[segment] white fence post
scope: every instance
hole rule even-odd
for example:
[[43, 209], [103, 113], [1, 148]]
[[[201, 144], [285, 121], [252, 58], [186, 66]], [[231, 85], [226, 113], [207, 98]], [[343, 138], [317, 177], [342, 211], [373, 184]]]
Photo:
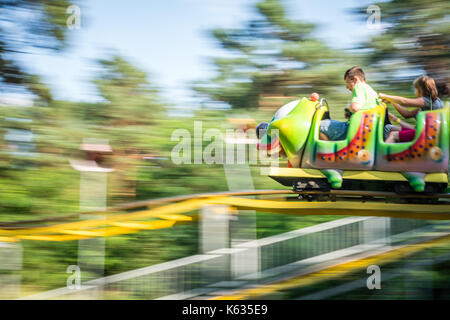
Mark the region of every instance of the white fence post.
[[229, 223], [230, 215], [228, 206], [220, 205], [206, 205], [201, 210], [201, 219], [200, 223], [201, 227], [200, 253], [206, 253], [218, 249], [229, 248]]
[[11, 299], [18, 298], [21, 294], [21, 276], [19, 272], [22, 268], [22, 247], [20, 242], [0, 242], [0, 299]]
[[362, 229], [363, 243], [368, 246], [375, 245], [390, 245], [390, 226], [391, 218], [387, 217], [373, 217], [363, 221], [363, 227]]
[[[233, 221], [231, 225], [231, 246], [235, 247], [241, 244], [257, 239], [256, 230], [256, 212], [253, 210], [239, 210], [236, 221]], [[241, 252], [237, 252], [231, 256], [232, 277], [237, 278], [249, 274], [254, 274], [258, 272], [260, 268], [259, 253], [259, 248], [253, 247]], [[225, 164], [224, 167], [227, 183], [230, 191], [245, 190], [254, 190], [253, 182], [249, 165], [247, 164]]]
[[[80, 211], [102, 211], [106, 210], [107, 198], [107, 173], [114, 171], [114, 169], [101, 167], [95, 160], [90, 159], [86, 160], [71, 160], [72, 167], [80, 172]], [[94, 279], [104, 277], [105, 242], [105, 238], [101, 237], [84, 239], [78, 241], [78, 266], [80, 271], [82, 283]], [[95, 139], [84, 139], [82, 149], [87, 152], [96, 153], [111, 152], [108, 141]], [[103, 294], [101, 286], [96, 290], [92, 290], [88, 297], [83, 296], [83, 298], [98, 299], [103, 299]], [[91, 215], [80, 215], [80, 219], [105, 219], [104, 215], [93, 214]]]

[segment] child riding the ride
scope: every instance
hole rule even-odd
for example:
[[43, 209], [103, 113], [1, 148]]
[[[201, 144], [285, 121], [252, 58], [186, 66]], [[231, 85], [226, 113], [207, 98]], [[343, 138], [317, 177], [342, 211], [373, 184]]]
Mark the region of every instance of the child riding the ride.
[[[346, 118], [349, 119], [352, 114], [360, 110], [372, 109], [378, 105], [378, 94], [365, 82], [366, 80], [364, 71], [359, 66], [354, 66], [346, 71], [344, 75], [344, 79], [346, 82], [346, 88], [353, 93], [351, 103], [346, 108]], [[322, 140], [341, 140], [346, 139], [349, 123], [347, 122], [329, 119], [321, 120], [319, 138]]]
[[[420, 111], [425, 110], [442, 109], [444, 105], [443, 101], [439, 98], [439, 94], [434, 79], [425, 75], [423, 75], [414, 80], [413, 85], [414, 85], [416, 98], [407, 98], [399, 96], [394, 96], [381, 93], [380, 92], [379, 97], [391, 103], [400, 114], [405, 118], [415, 118]], [[389, 112], [390, 119], [396, 124], [401, 126], [392, 126], [389, 134], [386, 140], [387, 143], [404, 142], [408, 142], [414, 139], [416, 132], [415, 126], [400, 120]], [[412, 107], [415, 109], [409, 110], [404, 107]], [[443, 86], [442, 88], [448, 92], [448, 88]]]

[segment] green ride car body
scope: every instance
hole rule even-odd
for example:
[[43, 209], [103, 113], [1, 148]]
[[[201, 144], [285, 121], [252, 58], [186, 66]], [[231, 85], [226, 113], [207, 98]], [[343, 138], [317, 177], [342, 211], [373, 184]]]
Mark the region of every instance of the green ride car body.
[[334, 188], [340, 188], [342, 184], [342, 172], [346, 170], [396, 172], [402, 173], [415, 191], [423, 191], [425, 183], [424, 178], [427, 173], [444, 173], [448, 175], [449, 145], [449, 107], [437, 110], [419, 112], [417, 119], [416, 135], [413, 141], [401, 143], [385, 143], [383, 137], [383, 130], [386, 123], [386, 105], [382, 103], [372, 109], [359, 111], [353, 114], [350, 120], [346, 139], [338, 141], [327, 141], [319, 139], [320, 121], [328, 118], [329, 111], [324, 99], [320, 102], [302, 98], [296, 106], [284, 117], [280, 119], [274, 119], [270, 122], [265, 136], [261, 137], [261, 143], [273, 143], [278, 140], [287, 157], [290, 164], [293, 168], [309, 168], [320, 169]]

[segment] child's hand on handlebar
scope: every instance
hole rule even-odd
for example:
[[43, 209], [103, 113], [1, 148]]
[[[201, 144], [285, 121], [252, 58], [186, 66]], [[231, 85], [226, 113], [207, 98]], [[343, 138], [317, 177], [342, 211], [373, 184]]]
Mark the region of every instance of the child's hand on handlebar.
[[390, 102], [389, 96], [383, 93], [379, 93], [378, 96], [383, 101], [386, 103], [386, 102]]
[[345, 110], [345, 117], [346, 119], [350, 119], [352, 115], [352, 113], [348, 107], [346, 107]]

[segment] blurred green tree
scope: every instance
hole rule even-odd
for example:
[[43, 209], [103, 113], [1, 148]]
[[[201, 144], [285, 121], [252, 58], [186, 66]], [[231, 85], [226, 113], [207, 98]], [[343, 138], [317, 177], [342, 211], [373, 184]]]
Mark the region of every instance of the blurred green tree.
[[18, 53], [32, 53], [39, 49], [59, 50], [65, 47], [67, 43], [66, 30], [67, 30], [66, 21], [68, 17], [67, 10], [75, 1], [63, 0], [2, 0], [0, 3], [0, 88], [9, 86], [18, 87], [24, 87], [46, 102], [51, 101], [51, 94], [47, 87], [43, 84], [38, 76], [31, 74], [20, 65], [15, 58]]
[[147, 79], [148, 75], [120, 56], [114, 56], [109, 59], [103, 59], [98, 61], [101, 68], [101, 72], [94, 82], [100, 94], [106, 102], [91, 111], [89, 118], [99, 123], [107, 124], [116, 127], [140, 125], [146, 125], [150, 124], [159, 116], [163, 110], [163, 105], [160, 101], [158, 89], [151, 84]]
[[333, 49], [314, 37], [313, 32], [316, 28], [313, 24], [294, 21], [288, 19], [284, 8], [280, 0], [261, 0], [256, 5], [260, 18], [249, 22], [245, 28], [237, 29], [217, 29], [212, 31], [212, 35], [229, 54], [225, 57], [214, 58], [213, 62], [219, 74], [208, 82], [196, 82], [193, 87], [200, 95], [205, 97], [209, 100], [223, 102], [234, 108], [253, 108], [258, 107], [277, 108], [286, 102], [297, 98], [300, 94], [309, 96], [314, 90], [323, 95], [332, 95], [338, 93], [343, 82], [342, 77], [347, 67], [344, 53]]
[[[436, 79], [442, 80], [448, 83], [450, 79], [449, 67], [450, 59], [449, 51], [450, 39], [450, 21], [448, 17], [450, 10], [450, 2], [445, 0], [422, 1], [410, 0], [393, 0], [373, 3], [380, 8], [381, 18], [380, 31], [359, 46], [366, 52], [367, 60], [373, 70], [379, 72], [379, 81], [391, 90], [411, 92], [411, 80], [420, 74], [425, 73]], [[367, 7], [354, 9], [361, 19], [367, 19]]]
[[[111, 180], [113, 198], [120, 202], [134, 200], [136, 179], [136, 165], [140, 162], [140, 153], [154, 152], [149, 145], [147, 135], [151, 135], [152, 127], [164, 110], [158, 91], [147, 79], [146, 74], [122, 58], [116, 57], [100, 60], [98, 76], [94, 81], [104, 101], [95, 103], [80, 103], [52, 100], [43, 108], [36, 104], [27, 108], [9, 107], [2, 107], [4, 117], [0, 121], [0, 142], [3, 147], [0, 154], [0, 185], [2, 205], [0, 209], [0, 216], [5, 220], [22, 220], [34, 215], [52, 216], [78, 210], [78, 192], [79, 174], [69, 165], [69, 159], [79, 159], [84, 157], [84, 152], [80, 150], [84, 138], [108, 139], [114, 152], [112, 157], [107, 157], [110, 163], [116, 170]], [[22, 150], [25, 145], [20, 139], [32, 139], [26, 143], [32, 150]]]
[[[154, 128], [156, 120], [164, 115], [165, 106], [159, 95], [159, 90], [147, 79], [148, 75], [122, 57], [116, 55], [97, 61], [101, 68], [97, 78], [93, 81], [104, 101], [99, 103], [93, 108], [85, 110], [84, 117], [85, 123], [92, 126], [103, 137], [110, 141], [114, 154], [114, 166], [116, 170], [115, 180], [119, 189], [113, 193], [119, 196], [117, 200], [121, 202], [134, 200], [135, 194], [135, 186], [137, 177], [136, 168], [140, 158], [139, 154], [147, 154], [154, 152], [148, 144], [146, 135], [151, 133]], [[130, 200], [121, 196], [132, 196]]]

